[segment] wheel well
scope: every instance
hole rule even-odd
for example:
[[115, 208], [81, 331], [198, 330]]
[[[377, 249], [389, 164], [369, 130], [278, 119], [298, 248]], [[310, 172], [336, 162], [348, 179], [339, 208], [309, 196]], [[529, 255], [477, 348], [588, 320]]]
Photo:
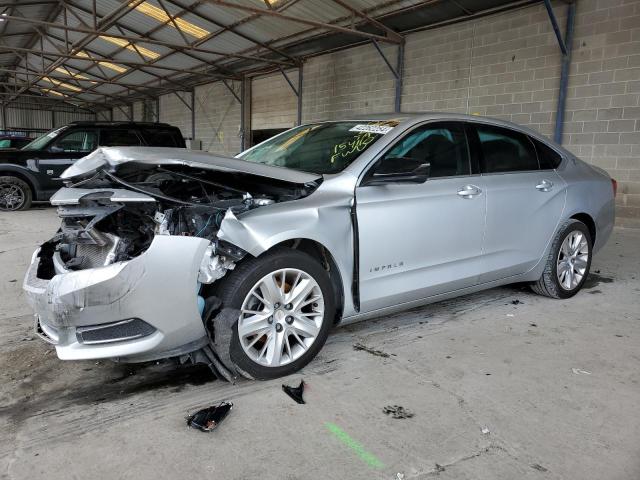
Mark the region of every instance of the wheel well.
[[34, 185], [30, 178], [26, 175], [18, 171], [13, 170], [9, 170], [3, 171], [0, 170], [0, 176], [12, 176], [18, 178], [23, 181], [28, 185], [31, 190], [32, 195], [32, 199], [35, 200], [36, 190]]
[[595, 244], [596, 236], [596, 228], [595, 223], [591, 216], [585, 213], [580, 213], [572, 216], [571, 218], [580, 221], [586, 225], [588, 229], [591, 236], [592, 244]]
[[336, 263], [330, 251], [318, 242], [310, 239], [292, 239], [276, 244], [271, 248], [280, 247], [285, 247], [295, 249], [304, 252], [308, 254], [321, 263], [323, 267], [328, 274], [330, 278], [335, 297], [336, 313], [335, 323], [341, 318], [344, 302], [344, 297], [343, 286], [340, 273]]

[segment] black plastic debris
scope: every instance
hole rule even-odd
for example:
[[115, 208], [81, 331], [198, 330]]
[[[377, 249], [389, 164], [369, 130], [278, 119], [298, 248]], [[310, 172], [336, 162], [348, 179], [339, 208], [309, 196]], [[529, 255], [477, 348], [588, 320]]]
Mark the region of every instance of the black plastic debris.
[[227, 416], [233, 408], [233, 404], [230, 402], [226, 402], [222, 401], [219, 405], [207, 407], [187, 417], [187, 425], [191, 428], [196, 428], [204, 432], [209, 432], [215, 429]]
[[304, 387], [305, 383], [302, 379], [298, 387], [293, 387], [283, 384], [282, 387], [283, 391], [295, 401], [299, 404], [304, 404], [306, 403], [303, 398]]
[[380, 350], [377, 350], [367, 346], [360, 343], [357, 343], [353, 345], [353, 349], [357, 351], [364, 351], [373, 355], [385, 358], [388, 358], [390, 355], [387, 353]]
[[516, 305], [523, 304], [523, 302], [518, 299], [514, 299], [516, 300], [511, 301], [511, 304]]
[[383, 411], [386, 415], [390, 415], [396, 419], [402, 419], [414, 417], [414, 413], [406, 409], [402, 406], [396, 405], [391, 406], [384, 406]]

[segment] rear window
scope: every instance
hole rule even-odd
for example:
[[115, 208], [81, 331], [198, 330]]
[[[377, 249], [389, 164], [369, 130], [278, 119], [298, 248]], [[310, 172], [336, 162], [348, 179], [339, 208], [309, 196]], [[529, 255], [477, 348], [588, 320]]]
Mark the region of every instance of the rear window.
[[535, 145], [538, 155], [539, 162], [540, 164], [540, 168], [544, 170], [549, 169], [556, 169], [560, 164], [562, 160], [561, 155], [551, 148], [542, 142], [532, 139]]
[[483, 159], [483, 173], [504, 173], [509, 172], [538, 170], [539, 168], [536, 151], [533, 144], [527, 136], [522, 133], [498, 127], [486, 125], [478, 125], [476, 128], [480, 142]]
[[158, 128], [143, 128], [141, 131], [148, 146], [165, 147], [184, 147], [184, 140], [179, 130], [178, 129]]

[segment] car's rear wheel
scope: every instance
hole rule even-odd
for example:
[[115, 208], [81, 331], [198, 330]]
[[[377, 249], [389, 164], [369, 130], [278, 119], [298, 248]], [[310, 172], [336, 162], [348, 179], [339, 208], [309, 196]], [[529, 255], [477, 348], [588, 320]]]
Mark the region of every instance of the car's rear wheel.
[[569, 219], [560, 229], [552, 245], [543, 274], [540, 279], [531, 287], [536, 293], [554, 298], [565, 299], [574, 296], [582, 287], [589, 273], [592, 255], [592, 240], [589, 230], [585, 224], [577, 220]]
[[19, 178], [12, 176], [0, 176], [0, 211], [12, 211], [28, 209], [31, 205], [32, 199], [32, 192], [30, 187], [26, 182]]
[[290, 374], [300, 369], [312, 360], [325, 343], [335, 315], [334, 297], [330, 280], [326, 272], [318, 262], [304, 252], [282, 248], [255, 258], [245, 259], [222, 281], [218, 294], [224, 306], [240, 309], [238, 321], [233, 331], [230, 349], [231, 358], [238, 367], [256, 379], [270, 379]]

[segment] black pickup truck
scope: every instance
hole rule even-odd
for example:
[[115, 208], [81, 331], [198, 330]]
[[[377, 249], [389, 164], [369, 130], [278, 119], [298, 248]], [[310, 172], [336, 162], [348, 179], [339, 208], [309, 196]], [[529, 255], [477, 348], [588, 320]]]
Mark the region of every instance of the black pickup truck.
[[28, 209], [33, 201], [45, 201], [63, 185], [59, 175], [76, 160], [85, 156], [100, 146], [145, 146], [185, 148], [185, 143], [180, 130], [176, 127], [162, 123], [130, 122], [94, 122], [85, 121], [73, 123], [53, 130], [41, 136], [19, 150], [0, 152], [0, 210], [7, 211]]

